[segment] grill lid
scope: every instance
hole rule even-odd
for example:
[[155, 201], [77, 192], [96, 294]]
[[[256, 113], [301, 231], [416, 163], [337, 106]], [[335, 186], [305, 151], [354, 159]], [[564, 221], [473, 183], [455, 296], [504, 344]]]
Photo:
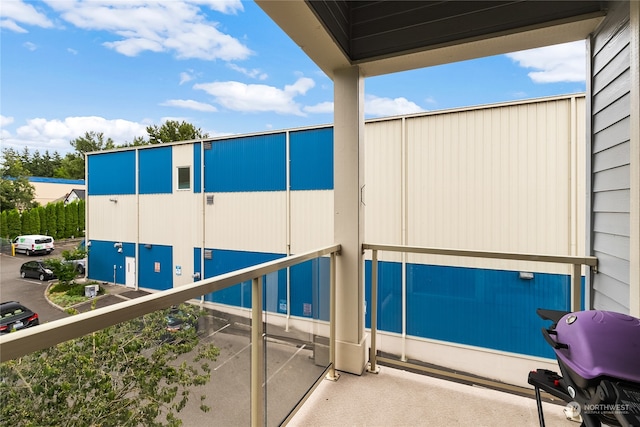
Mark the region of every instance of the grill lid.
[[590, 310], [565, 314], [556, 324], [556, 341], [566, 345], [555, 349], [557, 357], [580, 376], [586, 379], [591, 379], [601, 376], [607, 376], [623, 380], [640, 383], [640, 319], [621, 313], [598, 310]]

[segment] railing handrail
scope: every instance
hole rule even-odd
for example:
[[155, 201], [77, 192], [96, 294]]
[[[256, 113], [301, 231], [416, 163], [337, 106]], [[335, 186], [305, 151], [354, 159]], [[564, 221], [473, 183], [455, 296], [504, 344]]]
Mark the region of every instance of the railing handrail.
[[446, 248], [423, 247], [382, 244], [376, 244], [362, 243], [363, 250], [372, 250], [396, 252], [408, 252], [422, 254], [483, 258], [542, 262], [568, 264], [576, 264], [587, 265], [591, 267], [597, 267], [597, 258], [589, 256], [578, 256], [518, 253], [452, 249]]
[[20, 357], [87, 334], [190, 300], [231, 286], [243, 282], [313, 259], [341, 251], [340, 243], [318, 249], [278, 259], [195, 282], [189, 284], [82, 313], [65, 318], [41, 324], [39, 326], [0, 336], [0, 363]]

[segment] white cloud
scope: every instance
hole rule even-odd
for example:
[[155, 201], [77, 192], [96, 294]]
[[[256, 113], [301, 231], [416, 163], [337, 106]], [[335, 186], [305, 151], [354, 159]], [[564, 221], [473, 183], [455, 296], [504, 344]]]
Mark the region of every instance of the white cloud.
[[0, 116], [0, 127], [4, 127], [14, 122], [14, 118], [1, 115]]
[[239, 72], [243, 74], [248, 77], [260, 80], [265, 80], [269, 77], [266, 73], [262, 73], [259, 69], [253, 69], [249, 70], [245, 68], [237, 66], [237, 65], [232, 63], [228, 63], [227, 66], [231, 69]]
[[577, 82], [581, 82], [585, 81], [586, 75], [586, 56], [585, 41], [577, 41], [575, 42], [551, 46], [524, 51], [507, 54], [507, 56], [523, 68], [534, 69], [527, 74], [535, 83]]
[[29, 32], [17, 23], [25, 25], [42, 27], [43, 28], [49, 28], [53, 27], [53, 23], [48, 19], [46, 15], [38, 11], [32, 4], [16, 0], [3, 0], [0, 9], [0, 27], [21, 33]]
[[107, 31], [118, 36], [119, 40], [105, 42], [103, 45], [127, 56], [135, 56], [145, 51], [160, 52], [174, 52], [177, 58], [182, 59], [194, 58], [208, 60], [220, 59], [226, 61], [246, 59], [253, 53], [237, 39], [218, 30], [217, 23], [207, 21], [199, 6], [203, 5], [221, 13], [235, 13], [244, 9], [240, 0], [234, 1], [201, 0], [191, 1], [124, 1], [98, 0], [89, 2], [49, 0], [49, 6], [60, 13], [60, 17], [79, 28], [90, 30]]
[[424, 111], [424, 109], [403, 97], [395, 98], [394, 99], [377, 97], [373, 95], [365, 95], [365, 115], [377, 117], [391, 116], [416, 113]]
[[30, 51], [34, 51], [38, 48], [37, 47], [34, 43], [29, 42], [25, 42], [23, 45], [24, 47]]
[[[101, 117], [89, 116], [87, 117], [69, 117], [63, 120], [49, 120], [38, 118], [29, 120], [26, 125], [18, 127], [14, 135], [3, 131], [3, 146], [21, 150], [27, 147], [32, 151], [36, 150], [53, 152], [57, 152], [62, 155], [73, 151], [70, 141], [82, 136], [87, 132], [102, 132], [106, 138], [112, 138], [116, 144], [123, 144], [127, 142], [132, 142], [135, 137], [147, 137], [146, 125], [121, 119], [109, 120]], [[3, 125], [6, 119], [2, 117]]]
[[184, 72], [180, 73], [180, 80], [179, 85], [181, 85], [190, 81], [194, 79], [194, 76], [190, 73], [192, 72]]
[[305, 95], [307, 91], [315, 86], [315, 82], [311, 78], [301, 77], [293, 85], [287, 85], [282, 89], [271, 86], [256, 84], [246, 84], [234, 81], [205, 83], [194, 85], [194, 89], [203, 90], [214, 97], [215, 102], [230, 110], [246, 112], [274, 112], [280, 114], [289, 114], [301, 116], [305, 116], [299, 103], [294, 100], [297, 95]]
[[333, 113], [334, 109], [334, 103], [332, 102], [326, 101], [328, 102], [323, 102], [315, 105], [313, 106], [307, 106], [303, 108], [304, 111], [310, 113]]
[[183, 108], [206, 112], [213, 112], [217, 111], [216, 107], [209, 104], [204, 103], [192, 100], [169, 100], [159, 104], [163, 106], [167, 106]]

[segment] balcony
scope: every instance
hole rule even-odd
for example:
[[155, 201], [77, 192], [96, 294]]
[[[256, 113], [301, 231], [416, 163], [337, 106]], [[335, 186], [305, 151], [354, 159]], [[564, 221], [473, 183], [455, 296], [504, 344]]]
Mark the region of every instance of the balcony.
[[[369, 367], [361, 376], [338, 372], [335, 368], [336, 312], [336, 263], [340, 253], [340, 245], [333, 245], [199, 281], [192, 284], [142, 296], [0, 337], [0, 361], [14, 373], [2, 386], [24, 387], [20, 395], [36, 394], [20, 364], [9, 365], [23, 356], [42, 351], [52, 360], [67, 357], [79, 345], [63, 348], [72, 340], [84, 337], [84, 343], [97, 349], [105, 328], [131, 321], [139, 328], [131, 334], [145, 330], [150, 315], [163, 320], [166, 308], [187, 303], [201, 310], [197, 325], [198, 347], [176, 354], [170, 365], [177, 367], [183, 362], [190, 366], [199, 365], [194, 353], [212, 343], [220, 352], [211, 364], [211, 381], [194, 386], [189, 402], [177, 415], [188, 427], [214, 421], [221, 425], [405, 425], [537, 425], [536, 405], [530, 389], [468, 374], [431, 366], [433, 355], [427, 354], [419, 361], [414, 361], [405, 334], [395, 335], [378, 331], [378, 285], [370, 289]], [[559, 257], [375, 245], [364, 245], [363, 249], [372, 252], [369, 263], [371, 282], [381, 285], [386, 276], [378, 278], [378, 260], [380, 253], [408, 253], [569, 264], [574, 274], [571, 283], [571, 308], [580, 304], [580, 275], [582, 266], [596, 266], [595, 258]], [[54, 382], [43, 396], [37, 397], [45, 408], [51, 399], [85, 407], [75, 413], [88, 415], [88, 419], [71, 419], [68, 425], [108, 424], [103, 398], [98, 390], [84, 402], [61, 398], [60, 391], [75, 387], [73, 373], [65, 377], [65, 386]], [[116, 357], [123, 363], [117, 368], [95, 351], [91, 360], [99, 366], [96, 373], [105, 374], [104, 381], [117, 385], [120, 373], [136, 369], [153, 370], [141, 356], [150, 357], [156, 346]], [[274, 297], [274, 288], [286, 286], [288, 296], [299, 283], [308, 283], [314, 304], [302, 307], [302, 314], [296, 315], [285, 309], [287, 302]], [[230, 290], [234, 285], [248, 300], [237, 307], [205, 301], [212, 292]], [[567, 425], [560, 405], [545, 402], [546, 425]], [[161, 405], [149, 413], [156, 419], [162, 418], [172, 408]], [[200, 411], [200, 404], [209, 406], [209, 412]], [[489, 379], [505, 367], [486, 374]], [[460, 347], [471, 355], [472, 347]], [[540, 358], [530, 358], [529, 362], [536, 364]]]

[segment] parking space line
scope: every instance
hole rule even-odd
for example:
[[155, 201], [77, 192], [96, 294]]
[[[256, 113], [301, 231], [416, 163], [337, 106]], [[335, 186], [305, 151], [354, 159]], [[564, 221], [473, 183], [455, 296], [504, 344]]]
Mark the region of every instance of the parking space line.
[[289, 359], [268, 378], [266, 382], [267, 383], [275, 376], [292, 360], [306, 347], [306, 344], [303, 344]]
[[239, 351], [235, 353], [221, 364], [212, 370], [215, 371], [216, 371], [223, 366], [228, 362], [235, 358], [235, 356], [236, 356], [245, 351], [246, 349], [251, 347], [251, 343], [249, 343], [243, 348]]

